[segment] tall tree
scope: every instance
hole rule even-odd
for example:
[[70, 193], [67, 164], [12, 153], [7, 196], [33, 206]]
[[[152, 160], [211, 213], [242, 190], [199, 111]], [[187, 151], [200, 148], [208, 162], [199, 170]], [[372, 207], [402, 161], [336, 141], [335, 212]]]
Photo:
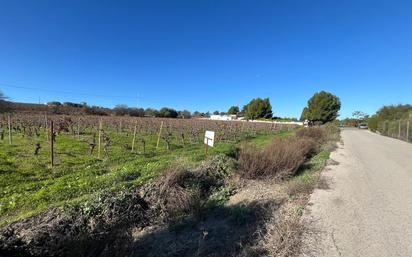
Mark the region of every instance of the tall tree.
[[270, 118], [272, 118], [272, 109], [269, 98], [261, 99], [263, 98], [256, 98], [251, 100], [248, 104], [243, 107], [243, 111], [246, 118], [249, 119]]
[[227, 113], [230, 115], [237, 115], [240, 111], [238, 106], [231, 106], [228, 111]]
[[328, 92], [322, 91], [314, 94], [310, 99], [307, 106], [302, 112], [301, 118], [307, 119], [312, 122], [317, 123], [323, 124], [335, 120], [338, 116], [341, 105], [340, 99], [336, 96]]

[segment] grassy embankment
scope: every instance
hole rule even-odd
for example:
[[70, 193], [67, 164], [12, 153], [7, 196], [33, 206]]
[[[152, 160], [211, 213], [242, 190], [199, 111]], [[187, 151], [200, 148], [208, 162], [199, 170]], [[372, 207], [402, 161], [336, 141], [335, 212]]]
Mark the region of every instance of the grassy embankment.
[[[156, 136], [146, 136], [146, 151], [142, 154], [142, 146], [136, 141], [136, 151], [133, 153], [123, 148], [124, 144], [130, 144], [130, 138], [113, 131], [109, 131], [109, 135], [112, 142], [108, 149], [108, 156], [105, 156], [102, 148], [102, 159], [97, 159], [97, 150], [90, 156], [89, 138], [81, 136], [80, 140], [74, 135], [58, 135], [55, 145], [56, 166], [50, 167], [48, 145], [44, 134], [37, 138], [30, 138], [14, 135], [11, 147], [6, 140], [0, 141], [0, 224], [8, 223], [40, 212], [52, 207], [58, 207], [70, 202], [82, 202], [94, 195], [104, 190], [124, 189], [139, 185], [160, 174], [170, 163], [180, 161], [190, 165], [194, 165], [204, 159], [204, 148], [202, 144], [171, 145], [170, 151], [162, 144], [158, 150], [155, 149], [156, 141]], [[214, 148], [208, 148], [211, 156], [221, 153], [228, 154], [238, 145], [247, 141], [260, 145], [264, 145], [272, 139], [274, 135], [257, 135], [256, 137], [235, 143], [217, 142]], [[38, 156], [34, 156], [34, 146], [37, 141], [43, 142]], [[283, 131], [274, 136], [285, 137], [295, 132], [292, 131]]]

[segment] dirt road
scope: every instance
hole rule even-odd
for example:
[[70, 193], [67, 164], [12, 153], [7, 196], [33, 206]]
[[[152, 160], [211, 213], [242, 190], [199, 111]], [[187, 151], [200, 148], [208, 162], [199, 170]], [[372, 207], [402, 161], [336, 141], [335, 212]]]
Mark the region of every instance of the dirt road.
[[303, 256], [360, 256], [364, 257], [399, 256], [412, 256], [412, 144], [374, 134], [365, 130], [351, 129], [344, 129], [342, 132], [343, 144], [330, 156], [336, 163], [329, 165], [322, 175], [319, 188], [314, 191], [303, 219], [308, 222], [312, 234], [307, 234], [304, 239]]

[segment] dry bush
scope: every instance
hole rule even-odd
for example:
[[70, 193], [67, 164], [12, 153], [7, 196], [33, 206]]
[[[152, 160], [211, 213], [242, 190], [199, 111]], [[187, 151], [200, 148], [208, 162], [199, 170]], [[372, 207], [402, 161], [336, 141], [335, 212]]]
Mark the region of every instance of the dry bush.
[[325, 130], [327, 140], [326, 141], [325, 148], [330, 151], [334, 150], [336, 148], [337, 144], [337, 142], [339, 142], [341, 138], [340, 135], [340, 130], [338, 126], [333, 124], [327, 124], [323, 126], [324, 132]]
[[316, 143], [321, 144], [325, 143], [327, 139], [327, 134], [325, 130], [323, 128], [319, 127], [310, 127], [306, 128], [302, 128], [297, 131], [296, 134], [297, 137], [302, 138], [311, 139], [315, 141]]
[[264, 232], [258, 245], [267, 251], [267, 256], [275, 256], [280, 257], [295, 256], [299, 253], [302, 236], [305, 230], [305, 226], [301, 221], [301, 216], [299, 212], [299, 207], [285, 204], [278, 212], [272, 212], [273, 214], [265, 223]]
[[301, 165], [311, 156], [317, 152], [316, 145], [312, 140], [294, 137], [284, 138], [286, 139], [278, 138], [274, 139], [271, 144], [270, 144], [263, 149], [260, 149], [252, 145], [244, 145], [241, 150], [239, 158], [239, 171], [242, 177], [251, 179], [266, 178], [272, 178], [283, 179], [294, 175]]
[[233, 165], [227, 157], [221, 156], [215, 156], [193, 171], [181, 165], [171, 165], [165, 172], [164, 176], [157, 179], [152, 183], [148, 183], [142, 188], [141, 193], [143, 198], [150, 203], [154, 220], [162, 222], [172, 222], [191, 215], [197, 216], [200, 212], [203, 204], [214, 190], [224, 185]]
[[127, 228], [132, 225], [135, 226], [141, 226], [147, 222], [146, 215], [148, 207], [145, 201], [134, 192], [122, 193], [105, 193], [98, 196], [85, 204], [69, 207], [65, 210], [57, 209], [53, 209], [40, 214], [8, 225], [0, 229], [0, 255], [13, 256], [123, 256], [128, 247], [128, 236]]

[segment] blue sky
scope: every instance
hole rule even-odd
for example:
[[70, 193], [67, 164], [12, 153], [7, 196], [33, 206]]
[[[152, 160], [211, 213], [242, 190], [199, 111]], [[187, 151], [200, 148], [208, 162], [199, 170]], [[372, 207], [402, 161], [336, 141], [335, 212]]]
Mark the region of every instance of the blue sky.
[[255, 97], [270, 97], [275, 115], [298, 117], [310, 96], [323, 89], [340, 96], [342, 103], [341, 117], [349, 117], [354, 110], [361, 110], [372, 113], [383, 104], [412, 103], [412, 1], [379, 1], [255, 0], [137, 1], [41, 1], [0, 1], [0, 89], [13, 100], [25, 102], [44, 102], [54, 100], [80, 102], [111, 107], [121, 103], [133, 106], [158, 108], [163, 106], [200, 111], [225, 111], [232, 105], [242, 106]]

